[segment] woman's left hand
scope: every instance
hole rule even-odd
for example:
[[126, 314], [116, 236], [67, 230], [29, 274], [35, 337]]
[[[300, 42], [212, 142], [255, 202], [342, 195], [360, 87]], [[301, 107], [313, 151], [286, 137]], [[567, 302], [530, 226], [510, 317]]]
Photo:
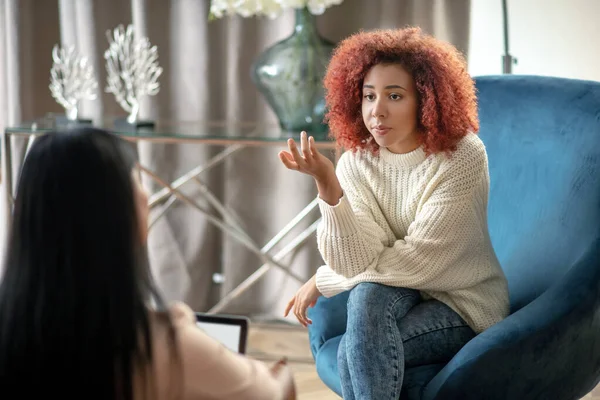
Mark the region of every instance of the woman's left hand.
[[299, 322], [305, 327], [306, 327], [313, 322], [306, 315], [307, 308], [315, 305], [317, 300], [321, 294], [316, 285], [316, 275], [315, 275], [301, 287], [290, 301], [285, 309], [284, 316], [287, 316], [292, 308], [295, 315]]

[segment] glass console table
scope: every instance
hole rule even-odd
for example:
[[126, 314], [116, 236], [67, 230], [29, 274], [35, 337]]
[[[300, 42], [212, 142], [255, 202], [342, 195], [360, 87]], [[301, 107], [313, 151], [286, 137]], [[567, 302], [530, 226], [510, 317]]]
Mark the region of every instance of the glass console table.
[[[201, 175], [244, 148], [274, 146], [285, 148], [290, 137], [298, 138], [299, 133], [290, 133], [282, 132], [277, 125], [253, 122], [229, 122], [165, 121], [157, 120], [153, 128], [140, 128], [136, 130], [116, 124], [108, 119], [92, 126], [104, 129], [132, 143], [145, 142], [167, 144], [183, 144], [188, 143], [220, 146], [224, 149], [202, 164], [195, 167], [173, 181], [168, 182], [161, 178], [159, 174], [142, 165], [138, 168], [162, 188], [149, 196], [149, 208], [162, 207], [158, 214], [149, 224], [149, 230], [177, 200], [203, 213], [207, 220], [237, 240], [260, 258], [264, 264], [225, 296], [207, 312], [212, 313], [222, 312], [230, 303], [253, 285], [272, 268], [279, 268], [286, 274], [304, 284], [303, 279], [295, 274], [286, 266], [281, 264], [280, 260], [300, 246], [316, 231], [319, 219], [315, 220], [310, 226], [294, 237], [275, 254], [271, 254], [274, 247], [291, 232], [296, 226], [309, 217], [311, 213], [317, 206], [317, 198], [313, 200], [264, 245], [260, 247], [232, 216], [231, 212], [209, 189], [202, 181]], [[26, 153], [37, 137], [53, 130], [67, 128], [63, 125], [57, 127], [56, 118], [50, 115], [45, 117], [6, 128], [2, 145], [3, 153], [1, 159], [3, 163], [4, 193], [7, 206], [7, 227], [10, 223], [12, 207], [14, 201], [13, 180], [15, 164], [11, 152], [11, 138], [20, 137], [27, 141]], [[194, 199], [183, 193], [180, 188], [189, 182], [200, 186], [200, 195], [215, 211], [206, 210]], [[330, 139], [314, 137], [317, 147], [321, 150], [329, 150], [333, 152], [332, 158], [337, 162], [342, 151]]]

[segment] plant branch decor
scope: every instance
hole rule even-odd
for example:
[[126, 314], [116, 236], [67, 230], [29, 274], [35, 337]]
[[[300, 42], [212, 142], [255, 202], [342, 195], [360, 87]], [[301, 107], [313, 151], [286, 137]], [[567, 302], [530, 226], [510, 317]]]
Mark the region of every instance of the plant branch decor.
[[135, 38], [133, 25], [128, 25], [127, 29], [120, 25], [113, 31], [107, 31], [107, 36], [109, 43], [109, 47], [103, 55], [106, 61], [107, 81], [106, 92], [114, 94], [117, 101], [122, 108], [129, 113], [126, 121], [130, 124], [137, 124], [138, 116], [141, 96], [155, 96], [159, 91], [159, 84], [158, 79], [163, 71], [158, 62], [157, 47], [150, 44], [148, 38], [144, 37], [139, 39]]
[[66, 116], [68, 121], [78, 121], [78, 109], [79, 101], [83, 99], [94, 100], [96, 97], [96, 93], [98, 85], [93, 68], [89, 63], [87, 58], [82, 56], [75, 51], [75, 47], [61, 48], [56, 44], [52, 51], [53, 64], [50, 73], [51, 77], [50, 81], [49, 88], [53, 97], [65, 110]]

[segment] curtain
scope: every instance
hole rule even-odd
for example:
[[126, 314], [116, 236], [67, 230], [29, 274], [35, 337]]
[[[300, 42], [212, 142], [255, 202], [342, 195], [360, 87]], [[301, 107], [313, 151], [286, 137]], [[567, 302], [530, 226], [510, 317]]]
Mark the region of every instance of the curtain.
[[[126, 116], [111, 94], [104, 92], [106, 77], [103, 54], [108, 47], [106, 32], [120, 25], [134, 24], [136, 34], [148, 37], [152, 45], [157, 45], [160, 65], [164, 68], [158, 95], [143, 99], [140, 114], [141, 119], [185, 121], [217, 120], [275, 122], [276, 118], [250, 79], [250, 66], [260, 52], [292, 33], [294, 19], [292, 10], [275, 19], [231, 17], [208, 22], [209, 0], [0, 0], [0, 129], [53, 112], [62, 113], [63, 109], [52, 98], [48, 87], [52, 62], [51, 52], [54, 45], [73, 46], [94, 65], [99, 87], [97, 100], [81, 102], [80, 116], [99, 121], [108, 116]], [[201, 213], [178, 200], [151, 229], [148, 245], [151, 268], [168, 301], [184, 301], [197, 311], [207, 310], [260, 266], [263, 261], [229, 235], [224, 234]], [[218, 167], [200, 177], [214, 195], [221, 199], [241, 223], [260, 248], [317, 195], [312, 178], [286, 170], [276, 155], [283, 147], [254, 147], [239, 151]], [[336, 42], [359, 30], [417, 25], [439, 38], [451, 42], [466, 54], [469, 36], [469, 0], [345, 0], [341, 5], [330, 8], [317, 21], [319, 30], [324, 37]], [[265, 317], [281, 317], [285, 305], [301, 284], [274, 268], [223, 311]], [[145, 142], [137, 145], [140, 162], [169, 182], [218, 153], [223, 147], [194, 144], [159, 144]], [[296, 273], [307, 280], [322, 263], [314, 236], [284, 261]], [[15, 158], [14, 178], [25, 147], [25, 142], [14, 139], [11, 144]], [[209, 204], [201, 201], [198, 186], [190, 183], [181, 189], [209, 209]], [[161, 188], [146, 177], [143, 182], [151, 192]], [[213, 283], [214, 272], [223, 273], [224, 283]], [[309, 225], [307, 220], [292, 232], [297, 233]], [[279, 250], [291, 237], [273, 250]], [[319, 217], [316, 209], [310, 217]]]

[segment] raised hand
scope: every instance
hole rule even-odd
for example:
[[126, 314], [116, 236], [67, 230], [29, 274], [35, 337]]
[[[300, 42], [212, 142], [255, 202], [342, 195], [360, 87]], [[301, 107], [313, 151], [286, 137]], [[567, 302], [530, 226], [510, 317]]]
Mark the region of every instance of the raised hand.
[[289, 169], [301, 172], [311, 176], [314, 178], [319, 192], [319, 196], [326, 202], [331, 205], [336, 205], [343, 194], [342, 188], [337, 177], [333, 163], [326, 157], [321, 154], [317, 149], [313, 137], [307, 138], [307, 134], [303, 131], [301, 134], [301, 150], [299, 151], [294, 139], [288, 139], [288, 144], [289, 152], [281, 151], [279, 156], [283, 164]]
[[307, 137], [307, 133], [301, 131], [300, 150], [293, 139], [288, 139], [288, 144], [289, 152], [285, 151], [280, 151], [279, 156], [283, 164], [289, 169], [298, 171], [309, 175], [313, 177], [318, 181], [325, 181], [331, 178], [335, 173], [335, 169], [332, 161], [320, 153], [315, 146], [315, 142], [313, 137]]

